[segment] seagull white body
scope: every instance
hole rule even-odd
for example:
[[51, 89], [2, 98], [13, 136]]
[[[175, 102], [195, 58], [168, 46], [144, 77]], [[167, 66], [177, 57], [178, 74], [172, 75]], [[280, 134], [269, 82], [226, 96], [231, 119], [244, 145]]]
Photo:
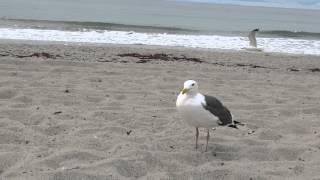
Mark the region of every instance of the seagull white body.
[[205, 128], [207, 131], [207, 138], [206, 151], [207, 149], [208, 143], [210, 135], [209, 130], [214, 127], [221, 126], [226, 126], [230, 127], [237, 128], [233, 121], [232, 122], [232, 117], [230, 112], [219, 100], [214, 97], [204, 95], [198, 92], [198, 87], [197, 83], [193, 80], [185, 81], [183, 90], [180, 93], [177, 98], [176, 105], [178, 111], [181, 115], [184, 120], [190, 125], [196, 128], [196, 150], [198, 144], [199, 128]]
[[181, 91], [177, 99], [176, 104], [178, 112], [180, 113], [182, 117], [188, 124], [197, 128], [201, 127], [206, 128], [210, 128], [217, 127], [219, 119], [208, 111], [203, 108], [203, 105], [206, 105], [205, 99], [204, 95], [198, 93], [194, 95], [182, 94], [182, 92]]

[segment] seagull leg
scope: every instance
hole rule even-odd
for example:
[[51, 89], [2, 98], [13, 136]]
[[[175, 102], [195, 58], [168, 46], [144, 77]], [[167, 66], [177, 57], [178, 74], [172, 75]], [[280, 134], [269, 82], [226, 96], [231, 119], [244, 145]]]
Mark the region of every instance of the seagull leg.
[[198, 147], [198, 143], [199, 131], [198, 127], [196, 127], [196, 144], [195, 148], [197, 149]]
[[206, 150], [204, 151], [207, 151], [208, 146], [208, 142], [210, 138], [210, 136], [209, 129], [207, 129], [207, 137], [206, 141], [207, 139], [206, 144]]

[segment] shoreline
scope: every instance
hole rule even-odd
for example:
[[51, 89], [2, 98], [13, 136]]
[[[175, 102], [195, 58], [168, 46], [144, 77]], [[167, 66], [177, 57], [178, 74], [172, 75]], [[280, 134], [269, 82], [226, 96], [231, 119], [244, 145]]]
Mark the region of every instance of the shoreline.
[[[143, 33], [128, 31], [90, 31], [83, 30], [73, 31], [67, 31], [43, 29], [20, 29], [0, 28], [0, 38], [3, 39], [9, 38], [15, 40], [46, 41], [44, 42], [52, 41], [68, 43], [76, 43], [87, 44], [91, 43], [104, 44], [116, 44], [139, 45], [149, 45], [173, 47], [179, 47], [194, 48], [232, 50], [242, 51], [244, 49], [253, 49], [248, 47], [248, 41], [247, 37], [237, 36], [209, 35], [192, 35], [157, 33]], [[258, 42], [259, 49], [269, 53], [279, 53], [316, 55], [320, 56], [319, 45], [319, 40], [302, 39], [291, 37], [284, 38], [276, 37], [274, 38], [258, 37]], [[276, 32], [286, 34], [287, 32], [280, 31], [270, 32], [271, 34]]]
[[299, 57], [303, 57], [318, 58], [320, 55], [306, 54], [296, 54], [288, 53], [274, 52], [256, 51], [244, 50], [246, 49], [238, 50], [229, 49], [207, 48], [198, 48], [179, 46], [169, 46], [155, 45], [133, 44], [126, 44], [106, 43], [84, 42], [76, 42], [58, 41], [54, 41], [32, 40], [24, 40], [4, 39], [0, 39], [0, 44], [11, 44], [15, 45], [19, 44], [28, 45], [52, 45], [67, 46], [71, 46], [104, 47], [117, 47], [124, 48], [126, 47], [131, 48], [135, 48], [152, 49], [150, 50], [157, 49], [170, 50], [186, 51], [190, 50], [191, 51], [195, 51], [213, 53], [241, 53], [269, 55], [278, 56]]

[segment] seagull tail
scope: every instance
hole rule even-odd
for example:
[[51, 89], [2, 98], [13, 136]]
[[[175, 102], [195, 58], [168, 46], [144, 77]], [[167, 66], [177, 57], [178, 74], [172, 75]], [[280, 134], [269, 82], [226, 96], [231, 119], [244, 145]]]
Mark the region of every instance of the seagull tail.
[[238, 129], [238, 126], [235, 124], [230, 124], [227, 126], [233, 128]]
[[245, 124], [238, 121], [233, 121], [233, 123], [228, 125], [228, 127], [235, 128], [235, 129], [239, 129], [238, 126], [244, 126]]
[[235, 121], [232, 122], [236, 125], [244, 126], [245, 124], [238, 121], [233, 120]]

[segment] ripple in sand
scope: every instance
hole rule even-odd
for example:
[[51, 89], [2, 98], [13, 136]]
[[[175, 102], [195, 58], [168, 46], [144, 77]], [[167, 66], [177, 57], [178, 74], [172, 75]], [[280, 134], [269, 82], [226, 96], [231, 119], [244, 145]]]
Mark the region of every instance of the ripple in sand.
[[9, 89], [3, 89], [1, 90], [0, 91], [0, 99], [10, 99], [16, 96], [17, 94], [17, 92], [13, 90]]

